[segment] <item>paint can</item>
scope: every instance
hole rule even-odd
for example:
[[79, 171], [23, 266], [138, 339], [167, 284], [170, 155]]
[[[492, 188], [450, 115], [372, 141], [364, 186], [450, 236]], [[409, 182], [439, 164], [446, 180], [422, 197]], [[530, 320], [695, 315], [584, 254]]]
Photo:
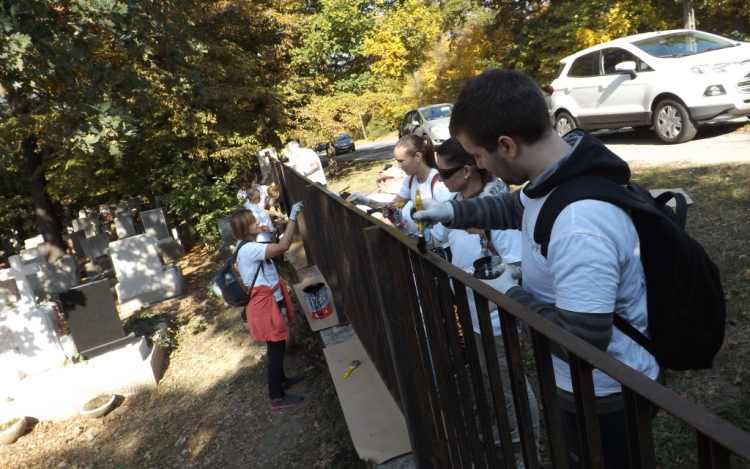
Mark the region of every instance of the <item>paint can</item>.
[[316, 320], [323, 319], [331, 315], [332, 311], [329, 301], [326, 287], [324, 283], [315, 283], [303, 288], [303, 290], [311, 312], [312, 319]]

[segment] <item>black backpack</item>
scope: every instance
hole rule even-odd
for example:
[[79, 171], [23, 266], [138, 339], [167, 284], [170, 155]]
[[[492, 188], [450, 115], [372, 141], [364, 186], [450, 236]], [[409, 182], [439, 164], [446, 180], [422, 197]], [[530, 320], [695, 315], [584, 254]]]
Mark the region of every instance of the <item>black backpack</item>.
[[236, 248], [232, 256], [217, 273], [213, 281], [219, 288], [223, 298], [228, 305], [233, 306], [245, 306], [249, 303], [251, 296], [250, 292], [257, 278], [259, 272], [263, 266], [263, 262], [260, 263], [249, 289], [244, 284], [236, 268], [236, 259], [239, 251], [248, 241], [241, 241]]
[[[616, 313], [613, 322], [616, 327], [642, 346], [655, 357], [661, 366], [675, 370], [710, 369], [714, 357], [723, 344], [726, 318], [725, 299], [717, 266], [711, 261], [701, 245], [685, 232], [687, 206], [684, 194], [665, 192], [655, 198], [645, 189], [632, 181], [625, 186], [600, 176], [584, 175], [566, 181], [558, 186], [545, 202], [539, 214], [533, 237], [541, 247], [541, 253], [546, 257], [553, 225], [560, 212], [569, 204], [579, 200], [592, 199], [607, 202], [629, 211], [640, 240], [641, 259], [646, 279], [647, 293], [649, 339]], [[666, 205], [671, 198], [675, 200], [676, 210]]]

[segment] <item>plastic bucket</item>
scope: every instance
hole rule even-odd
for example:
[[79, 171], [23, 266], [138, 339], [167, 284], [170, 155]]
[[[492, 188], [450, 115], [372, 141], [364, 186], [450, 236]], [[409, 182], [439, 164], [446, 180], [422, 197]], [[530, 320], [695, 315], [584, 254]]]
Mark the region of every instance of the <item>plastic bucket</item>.
[[316, 320], [323, 319], [331, 315], [332, 311], [330, 306], [326, 288], [324, 283], [315, 283], [303, 288], [303, 290], [311, 312], [312, 319]]

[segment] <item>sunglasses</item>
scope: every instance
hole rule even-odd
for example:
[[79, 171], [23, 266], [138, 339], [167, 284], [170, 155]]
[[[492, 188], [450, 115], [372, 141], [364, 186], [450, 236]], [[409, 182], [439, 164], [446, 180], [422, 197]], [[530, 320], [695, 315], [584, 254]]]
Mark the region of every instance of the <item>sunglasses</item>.
[[476, 162], [470, 163], [450, 168], [436, 168], [439, 174], [443, 180], [450, 178], [454, 174], [466, 166], [476, 165]]

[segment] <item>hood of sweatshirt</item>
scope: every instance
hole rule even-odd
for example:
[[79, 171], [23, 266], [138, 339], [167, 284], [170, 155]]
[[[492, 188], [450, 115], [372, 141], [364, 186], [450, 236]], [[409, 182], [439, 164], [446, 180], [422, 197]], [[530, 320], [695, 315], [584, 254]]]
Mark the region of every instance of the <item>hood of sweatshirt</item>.
[[630, 180], [631, 172], [627, 163], [607, 148], [604, 144], [584, 130], [577, 129], [564, 136], [565, 141], [574, 148], [554, 166], [523, 188], [523, 192], [532, 199], [547, 195], [550, 191], [563, 182], [584, 174], [601, 176], [612, 180], [620, 184], [625, 184]]

